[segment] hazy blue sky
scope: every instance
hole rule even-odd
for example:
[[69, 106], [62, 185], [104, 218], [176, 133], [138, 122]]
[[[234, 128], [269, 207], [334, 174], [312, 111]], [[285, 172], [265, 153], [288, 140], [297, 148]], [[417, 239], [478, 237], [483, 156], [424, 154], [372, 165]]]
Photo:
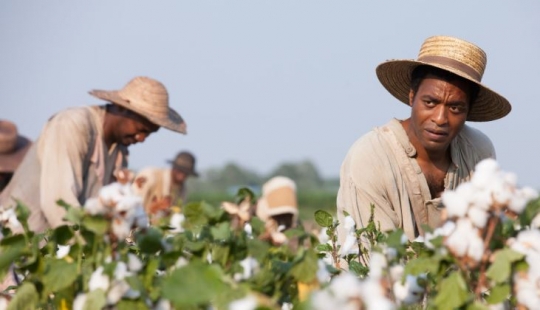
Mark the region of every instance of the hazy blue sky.
[[86, 93], [92, 89], [119, 89], [135, 75], [146, 75], [162, 81], [168, 87], [172, 106], [187, 120], [188, 136], [181, 136], [163, 129], [144, 143], [131, 148], [131, 166], [162, 165], [179, 150], [192, 150], [197, 156], [200, 169], [216, 166], [232, 160], [265, 174], [281, 162], [311, 159], [325, 176], [337, 176], [345, 154], [355, 140], [375, 126], [384, 124], [392, 117], [407, 118], [410, 109], [396, 100], [379, 84], [374, 69], [381, 61], [393, 58], [415, 58], [425, 37], [441, 34], [458, 36], [481, 46], [488, 53], [488, 66], [483, 80], [486, 85], [508, 98], [514, 109], [506, 118], [491, 123], [469, 123], [490, 136], [496, 147], [499, 161], [504, 169], [518, 173], [520, 183], [540, 187], [539, 143], [540, 87], [540, 1], [534, 1], [246, 1], [104, 1], [0, 1], [0, 117], [17, 122], [21, 133], [35, 140], [49, 115], [68, 107], [103, 103]]

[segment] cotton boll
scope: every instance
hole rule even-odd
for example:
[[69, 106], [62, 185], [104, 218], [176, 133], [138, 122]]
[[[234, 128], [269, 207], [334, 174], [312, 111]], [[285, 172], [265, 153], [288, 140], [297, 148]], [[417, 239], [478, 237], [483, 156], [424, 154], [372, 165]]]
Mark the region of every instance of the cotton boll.
[[169, 231], [172, 233], [180, 233], [184, 231], [184, 230], [182, 226], [183, 221], [184, 223], [185, 217], [183, 214], [179, 213], [175, 213], [171, 216], [169, 226], [173, 228], [173, 229]]
[[349, 254], [354, 254], [358, 252], [357, 243], [357, 239], [355, 235], [349, 234], [348, 234], [338, 253], [341, 257], [344, 257]]
[[486, 211], [490, 209], [493, 204], [492, 193], [490, 190], [484, 189], [479, 189], [474, 192], [471, 197], [470, 201], [471, 203], [474, 207], [482, 209]]
[[400, 304], [408, 305], [419, 302], [423, 295], [424, 289], [418, 285], [418, 277], [410, 275], [407, 275], [403, 284], [399, 281], [395, 282], [393, 286], [393, 292]]
[[113, 305], [117, 303], [124, 295], [130, 288], [129, 284], [122, 280], [114, 280], [110, 290], [107, 295], [107, 302], [109, 305]]
[[482, 239], [476, 234], [473, 234], [469, 236], [469, 244], [467, 252], [467, 256], [477, 262], [478, 262], [482, 259], [484, 252], [484, 243]]
[[349, 215], [344, 218], [344, 229], [349, 233], [354, 233], [355, 231], [356, 224], [353, 218]]
[[122, 280], [126, 277], [131, 276], [131, 274], [128, 270], [128, 266], [123, 262], [121, 261], [117, 263], [114, 273], [114, 276], [116, 280]]
[[488, 220], [489, 216], [489, 215], [485, 210], [475, 207], [471, 207], [468, 212], [467, 214], [469, 219], [470, 219], [474, 226], [481, 229], [484, 228]]
[[482, 188], [486, 183], [490, 179], [499, 171], [499, 165], [494, 159], [488, 158], [481, 161], [475, 166], [474, 173], [473, 177], [471, 179], [471, 183], [478, 187]]
[[327, 233], [327, 228], [325, 227], [321, 229], [318, 235], [318, 239], [321, 244], [324, 244], [330, 241], [330, 239]]
[[349, 273], [343, 273], [338, 276], [334, 278], [330, 285], [330, 289], [338, 300], [347, 300], [350, 298], [354, 298], [359, 296], [361, 289], [361, 283], [356, 277]]
[[103, 205], [110, 207], [114, 206], [119, 201], [123, 198], [122, 189], [122, 185], [119, 183], [113, 183], [106, 186], [105, 186], [100, 189], [98, 194], [101, 201]]
[[387, 261], [385, 256], [380, 253], [374, 252], [372, 252], [370, 258], [370, 277], [375, 278], [379, 278], [383, 276], [384, 269], [387, 267]]
[[89, 214], [93, 215], [104, 214], [106, 213], [108, 208], [106, 208], [98, 198], [89, 198], [85, 203], [84, 207], [84, 211]]
[[119, 219], [114, 219], [112, 222], [112, 231], [115, 236], [120, 240], [123, 240], [127, 238], [130, 234], [132, 224], [125, 220]]
[[390, 275], [390, 277], [393, 282], [401, 280], [402, 277], [404, 273], [404, 266], [402, 265], [395, 265], [391, 267], [389, 271]]
[[249, 295], [241, 299], [237, 300], [234, 301], [229, 304], [229, 310], [255, 310], [258, 304], [257, 299], [254, 295]]
[[70, 251], [70, 246], [68, 245], [57, 245], [58, 250], [57, 250], [56, 254], [56, 258], [61, 259], [68, 255]]
[[239, 263], [241, 265], [243, 269], [243, 273], [238, 277], [239, 279], [237, 280], [246, 280], [252, 277], [257, 271], [259, 267], [258, 261], [251, 257], [247, 257]]
[[527, 277], [520, 277], [515, 280], [516, 290], [516, 298], [519, 304], [523, 305], [527, 307], [527, 309], [537, 309], [540, 302], [540, 297], [538, 294], [538, 288], [535, 283], [537, 279], [530, 279]]
[[245, 223], [244, 227], [244, 231], [248, 237], [252, 237], [253, 232], [253, 228], [252, 227], [249, 223]]
[[[78, 294], [73, 302], [72, 309], [75, 310], [83, 310], [87, 297], [87, 295], [83, 293], [79, 293], [81, 294]], [[0, 307], [0, 309], [6, 309], [1, 307]]]
[[12, 208], [11, 208], [4, 210], [0, 210], [0, 222], [1, 226], [4, 226], [8, 228], [13, 231], [16, 230], [20, 229], [22, 227], [21, 223], [17, 219], [15, 210]]
[[360, 290], [359, 288], [361, 298], [363, 299], [366, 309], [388, 310], [395, 309], [395, 305], [386, 298], [385, 293], [383, 289], [379, 280], [369, 278], [365, 281], [361, 283]]
[[128, 253], [128, 269], [131, 271], [137, 272], [141, 270], [143, 266], [143, 264], [139, 258], [135, 255], [131, 253]]
[[327, 269], [327, 265], [325, 261], [321, 259], [319, 259], [318, 262], [318, 269], [316, 274], [319, 283], [325, 283], [330, 282], [331, 278], [331, 275]]
[[172, 307], [169, 301], [164, 299], [160, 299], [157, 303], [153, 310], [171, 310], [172, 308]]
[[525, 230], [520, 232], [517, 236], [513, 242], [509, 242], [511, 249], [524, 254], [529, 255], [533, 253], [533, 252], [540, 253], [540, 231], [536, 229], [529, 230]]
[[465, 256], [467, 252], [469, 237], [472, 234], [478, 233], [477, 232], [468, 218], [462, 218], [457, 221], [456, 228], [447, 238], [445, 241], [445, 244], [456, 256], [461, 257]]
[[89, 283], [89, 291], [93, 291], [97, 289], [102, 289], [103, 291], [107, 291], [109, 287], [110, 281], [108, 276], [104, 274], [103, 273], [103, 268], [104, 267], [100, 266], [93, 272], [90, 278]]
[[467, 211], [469, 205], [469, 201], [464, 197], [455, 191], [447, 191], [442, 193], [442, 201], [446, 208], [448, 217], [452, 218], [455, 217], [464, 217]]

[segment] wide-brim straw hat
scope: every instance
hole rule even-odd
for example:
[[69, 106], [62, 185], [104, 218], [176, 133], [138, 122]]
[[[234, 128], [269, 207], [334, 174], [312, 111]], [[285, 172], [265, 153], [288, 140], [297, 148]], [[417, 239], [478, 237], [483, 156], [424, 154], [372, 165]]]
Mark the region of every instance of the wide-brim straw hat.
[[168, 93], [164, 85], [159, 81], [146, 77], [135, 77], [130, 81], [120, 90], [106, 91], [108, 90], [91, 90], [89, 93], [97, 98], [111, 102], [130, 110], [146, 118], [153, 123], [159, 126], [164, 127], [173, 131], [186, 134], [186, 124], [181, 116], [169, 106], [169, 98]]
[[258, 217], [266, 221], [270, 217], [285, 214], [293, 214], [293, 223], [296, 222], [298, 215], [298, 209], [296, 193], [296, 185], [294, 181], [284, 176], [276, 176], [267, 181], [262, 187], [262, 195], [257, 204], [257, 208], [256, 212]]
[[166, 161], [171, 164], [172, 164], [173, 168], [177, 169], [181, 171], [182, 171], [188, 175], [191, 175], [197, 177], [199, 176], [199, 173], [196, 171], [195, 166], [196, 161], [195, 157], [192, 153], [185, 151], [183, 151], [178, 153], [175, 159]]
[[15, 124], [6, 120], [0, 120], [0, 173], [13, 173], [18, 167], [32, 143], [29, 139], [18, 134], [17, 128]]
[[409, 95], [411, 84], [411, 75], [414, 69], [421, 65], [425, 65], [443, 69], [472, 82], [480, 87], [476, 100], [472, 103], [467, 120], [481, 122], [499, 119], [507, 115], [511, 110], [511, 105], [507, 99], [480, 83], [487, 64], [487, 54], [479, 47], [469, 42], [454, 37], [444, 36], [434, 36], [425, 40], [421, 47], [417, 60], [407, 60], [401, 59], [385, 61], [376, 68], [377, 77], [382, 84], [392, 95], [405, 104], [409, 105]]

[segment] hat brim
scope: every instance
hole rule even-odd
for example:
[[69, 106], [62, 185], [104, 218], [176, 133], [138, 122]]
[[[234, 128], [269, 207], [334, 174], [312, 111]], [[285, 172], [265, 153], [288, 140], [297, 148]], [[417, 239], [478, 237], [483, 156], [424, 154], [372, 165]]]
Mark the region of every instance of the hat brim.
[[32, 144], [30, 140], [22, 136], [18, 136], [14, 151], [9, 153], [0, 153], [0, 173], [13, 173], [22, 161], [28, 150]]
[[197, 177], [199, 176], [199, 173], [196, 171], [195, 170], [191, 170], [187, 168], [180, 166], [174, 165], [174, 161], [172, 160], [167, 160], [167, 163], [172, 164], [174, 168], [182, 171], [189, 175]]
[[434, 67], [451, 72], [479, 86], [479, 93], [470, 110], [467, 119], [468, 121], [483, 122], [499, 119], [507, 115], [511, 110], [511, 105], [507, 99], [480, 83], [474, 80], [469, 78], [458, 71], [450, 67], [412, 60], [389, 60], [377, 66], [376, 71], [377, 76], [382, 85], [396, 98], [409, 106], [409, 95], [411, 83], [411, 74], [416, 67], [423, 65]]
[[100, 99], [116, 104], [134, 112], [146, 118], [153, 123], [157, 125], [179, 133], [186, 134], [186, 124], [182, 117], [174, 110], [169, 107], [168, 112], [166, 117], [153, 115], [143, 110], [132, 104], [128, 101], [122, 98], [117, 91], [95, 90], [91, 90], [89, 94]]

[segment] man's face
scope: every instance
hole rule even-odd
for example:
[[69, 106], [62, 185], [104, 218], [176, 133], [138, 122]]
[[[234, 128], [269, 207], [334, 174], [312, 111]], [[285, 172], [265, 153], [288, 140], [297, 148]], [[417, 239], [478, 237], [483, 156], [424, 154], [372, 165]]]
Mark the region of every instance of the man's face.
[[131, 112], [127, 111], [123, 115], [121, 120], [118, 124], [116, 132], [117, 142], [126, 146], [127, 146], [141, 142], [144, 142], [147, 137], [152, 133], [157, 131], [160, 128], [146, 119]]
[[183, 184], [187, 178], [188, 176], [185, 172], [177, 168], [172, 167], [172, 179], [175, 184]]
[[412, 108], [410, 122], [408, 130], [409, 139], [416, 148], [421, 147], [429, 154], [446, 151], [451, 142], [463, 127], [468, 114], [470, 86], [467, 82], [459, 80], [451, 81], [446, 81], [435, 77], [431, 75], [427, 75], [420, 85], [416, 94], [411, 90], [409, 97], [409, 101]]

